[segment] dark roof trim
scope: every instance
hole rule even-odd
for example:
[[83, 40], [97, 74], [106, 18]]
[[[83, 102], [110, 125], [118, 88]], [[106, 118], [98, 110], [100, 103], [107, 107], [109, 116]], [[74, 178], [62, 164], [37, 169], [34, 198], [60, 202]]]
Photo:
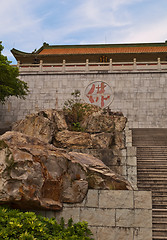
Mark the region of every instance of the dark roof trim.
[[40, 53], [43, 49], [54, 49], [65, 48], [63, 49], [70, 48], [106, 48], [125, 47], [147, 47], [151, 46], [155, 47], [160, 46], [167, 46], [167, 41], [163, 42], [165, 43], [160, 42], [162, 43], [133, 43], [117, 44], [96, 44], [80, 45], [49, 45], [48, 43], [44, 42], [42, 47], [36, 51], [36, 53]]

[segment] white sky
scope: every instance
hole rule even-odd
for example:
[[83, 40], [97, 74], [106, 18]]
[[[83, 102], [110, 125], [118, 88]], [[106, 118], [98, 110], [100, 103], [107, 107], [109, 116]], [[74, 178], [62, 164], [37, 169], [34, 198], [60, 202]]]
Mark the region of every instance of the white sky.
[[0, 40], [5, 48], [3, 52], [4, 55], [8, 56], [8, 59], [16, 63], [10, 52], [12, 48], [27, 52], [31, 52], [35, 49], [39, 49], [45, 41], [51, 45], [61, 44], [85, 44], [108, 43], [163, 42], [167, 40], [167, 0], [46, 0], [7, 0], [1, 2], [0, 15]]

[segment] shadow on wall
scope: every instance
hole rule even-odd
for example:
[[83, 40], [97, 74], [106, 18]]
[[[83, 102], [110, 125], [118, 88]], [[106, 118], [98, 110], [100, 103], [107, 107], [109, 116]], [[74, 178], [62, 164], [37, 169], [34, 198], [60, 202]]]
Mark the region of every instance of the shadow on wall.
[[11, 126], [7, 128], [0, 128], [0, 135], [1, 135], [8, 131], [11, 131], [12, 127]]

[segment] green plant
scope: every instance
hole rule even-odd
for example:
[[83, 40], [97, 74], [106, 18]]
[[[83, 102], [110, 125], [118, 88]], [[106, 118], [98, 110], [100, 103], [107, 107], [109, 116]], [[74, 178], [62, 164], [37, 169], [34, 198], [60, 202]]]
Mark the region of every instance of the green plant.
[[59, 225], [54, 217], [50, 219], [36, 214], [32, 212], [22, 212], [18, 210], [15, 210], [4, 207], [0, 207], [0, 239], [11, 240], [39, 240], [37, 239], [46, 240], [94, 240], [90, 237], [92, 234], [90, 230], [89, 230], [86, 222], [73, 223], [72, 219], [68, 220], [68, 224], [66, 227], [63, 218]]
[[77, 131], [81, 131], [85, 130], [81, 127], [81, 121], [84, 119], [85, 113], [88, 107], [86, 104], [82, 103], [82, 99], [81, 101], [80, 96], [81, 95], [79, 90], [75, 90], [71, 95], [73, 96], [73, 98], [66, 101], [65, 100], [64, 106], [64, 110], [66, 117], [67, 122], [70, 129], [70, 130]]
[[79, 132], [84, 132], [85, 129], [82, 127], [80, 122], [76, 122], [76, 124], [74, 121], [72, 128], [71, 126], [71, 130]]

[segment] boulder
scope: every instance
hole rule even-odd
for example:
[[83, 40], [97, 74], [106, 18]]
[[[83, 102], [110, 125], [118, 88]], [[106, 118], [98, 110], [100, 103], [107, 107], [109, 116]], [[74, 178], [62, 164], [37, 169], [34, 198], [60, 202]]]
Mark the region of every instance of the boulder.
[[93, 133], [108, 132], [114, 132], [115, 126], [114, 117], [107, 114], [103, 114], [100, 110], [100, 112], [98, 112], [88, 116], [81, 124], [82, 128], [86, 131], [85, 132]]
[[123, 131], [126, 125], [127, 119], [127, 118], [122, 115], [123, 116], [119, 115], [114, 115], [113, 118], [115, 125], [115, 131], [119, 131], [119, 132]]
[[2, 204], [7, 203], [13, 206], [25, 209], [32, 209], [36, 208], [43, 209], [49, 209], [60, 210], [64, 202], [74, 203], [81, 202], [86, 195], [88, 188], [99, 189], [132, 189], [130, 183], [112, 171], [100, 160], [90, 155], [76, 152], [68, 152], [63, 149], [59, 149], [52, 145], [35, 138], [18, 132], [13, 131], [11, 132], [6, 132], [4, 135], [0, 136], [0, 203]]
[[101, 133], [91, 134], [92, 143], [92, 147], [95, 149], [106, 149], [111, 148], [111, 147], [114, 143], [114, 134], [112, 133], [106, 133], [105, 132]]
[[55, 135], [53, 143], [56, 147], [66, 148], [73, 149], [88, 148], [92, 148], [92, 142], [90, 134], [88, 133], [79, 132], [73, 131], [64, 130], [64, 131], [57, 132]]
[[125, 137], [123, 133], [118, 131], [115, 131], [114, 136], [114, 144], [112, 144], [116, 147], [114, 148], [120, 149], [124, 149], [125, 147]]
[[12, 130], [14, 131], [18, 131], [22, 133], [26, 134], [30, 136], [39, 138], [39, 139], [48, 143], [51, 143], [55, 132], [63, 130], [68, 128], [62, 111], [49, 110], [45, 110], [34, 114], [28, 115], [24, 119], [17, 122], [13, 125]]

